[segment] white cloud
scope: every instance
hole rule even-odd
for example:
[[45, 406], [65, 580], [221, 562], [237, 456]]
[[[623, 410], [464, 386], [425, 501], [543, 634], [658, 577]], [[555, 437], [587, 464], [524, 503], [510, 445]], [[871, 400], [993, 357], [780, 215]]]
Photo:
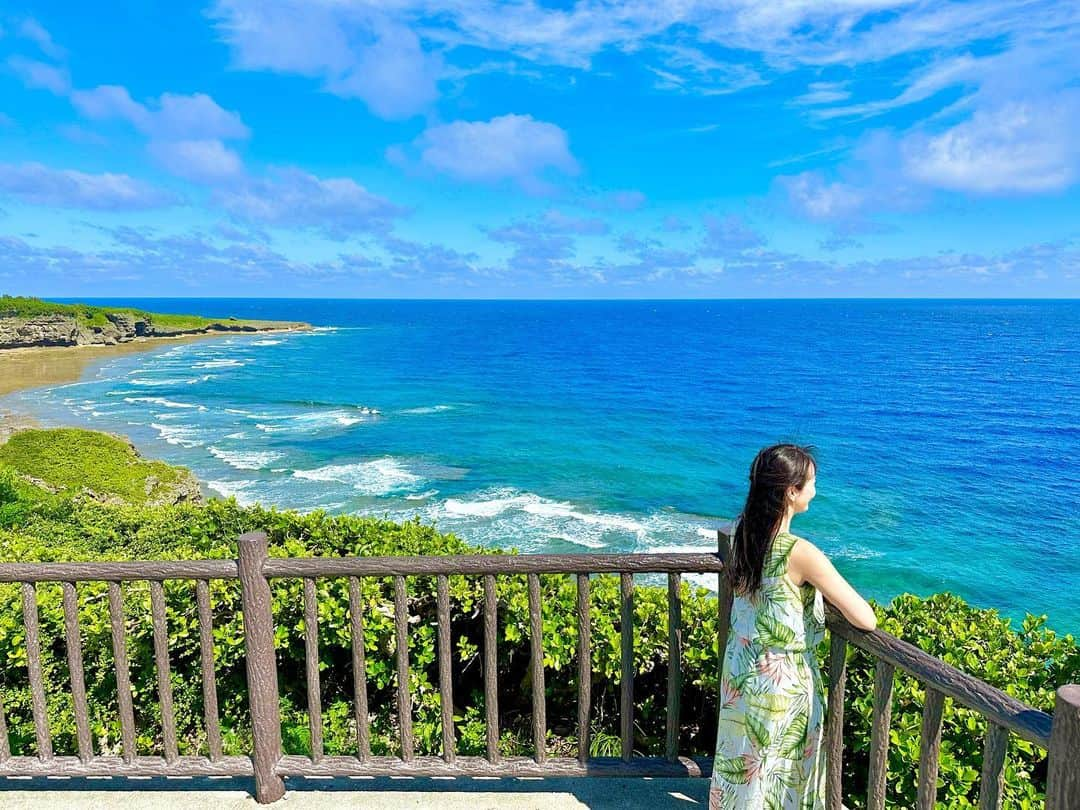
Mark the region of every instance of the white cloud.
[[66, 69], [43, 62], [22, 57], [17, 55], [9, 57], [7, 61], [9, 66], [20, 78], [27, 87], [38, 89], [45, 89], [57, 95], [64, 95], [70, 88], [70, 78]]
[[916, 134], [908, 137], [902, 144], [906, 171], [915, 179], [938, 188], [982, 194], [1015, 192], [1031, 193], [1063, 190], [1075, 181], [1080, 167], [1080, 145], [1075, 138], [1080, 125], [1080, 91], [1073, 91], [1041, 104], [1033, 101], [1008, 103], [996, 108], [976, 111], [972, 118], [935, 135]]
[[209, 12], [226, 42], [231, 46], [235, 66], [250, 70], [269, 70], [321, 79], [324, 90], [339, 96], [362, 99], [377, 116], [390, 119], [406, 118], [423, 111], [437, 98], [437, 81], [443, 69], [441, 57], [424, 49], [417, 34], [405, 23], [393, 20], [394, 7], [365, 3], [302, 3], [291, 0], [276, 1], [219, 0]]
[[364, 101], [375, 115], [385, 119], [400, 119], [407, 118], [427, 108], [438, 96], [436, 81], [442, 68], [442, 61], [439, 56], [424, 52], [418, 37], [406, 27], [385, 25], [378, 28], [376, 40], [357, 54], [355, 64], [340, 75], [327, 79], [326, 86], [330, 92], [343, 97], [357, 97]]
[[164, 93], [158, 99], [145, 104], [133, 100], [125, 87], [103, 84], [92, 90], [80, 90], [72, 92], [72, 103], [87, 117], [98, 119], [120, 118], [127, 121], [148, 137], [165, 140], [238, 139], [248, 138], [250, 132], [237, 113], [223, 109], [210, 96], [200, 93], [188, 95]]
[[174, 204], [178, 201], [175, 196], [127, 175], [110, 173], [92, 174], [74, 170], [59, 170], [34, 162], [18, 164], [0, 164], [0, 191], [29, 204], [106, 211], [128, 211], [162, 207]]
[[810, 171], [791, 176], [780, 177], [777, 182], [786, 193], [788, 202], [797, 215], [811, 220], [824, 221], [847, 219], [861, 214], [867, 202], [867, 194], [854, 185], [838, 181], [829, 182], [821, 171]]
[[49, 32], [36, 20], [32, 18], [26, 18], [18, 25], [16, 32], [19, 36], [35, 43], [42, 53], [55, 60], [62, 59], [65, 54], [64, 50], [54, 42]]
[[78, 90], [71, 93], [72, 102], [83, 115], [94, 120], [121, 119], [149, 138], [148, 150], [162, 166], [173, 174], [196, 182], [213, 183], [240, 175], [243, 169], [241, 159], [223, 141], [246, 139], [250, 132], [238, 113], [224, 109], [209, 96], [201, 93], [186, 95], [166, 93], [146, 104], [133, 100], [125, 87], [112, 85], [103, 85], [90, 90]]
[[569, 150], [567, 133], [555, 124], [536, 120], [528, 115], [508, 114], [486, 121], [458, 121], [428, 128], [414, 144], [420, 151], [420, 160], [429, 167], [464, 181], [492, 183], [507, 180], [515, 182], [528, 192], [543, 192], [549, 188], [541, 176], [550, 170], [569, 175], [578, 174], [579, 166]]
[[152, 141], [148, 147], [150, 152], [164, 168], [176, 175], [195, 182], [215, 184], [242, 175], [244, 167], [239, 156], [223, 144], [220, 140], [207, 139], [205, 140]]
[[332, 238], [343, 238], [356, 233], [368, 232], [383, 233], [389, 230], [394, 219], [406, 215], [406, 210], [373, 193], [349, 178], [321, 178], [295, 168], [283, 168], [272, 171], [269, 177], [247, 180], [235, 186], [221, 189], [214, 196], [222, 208], [238, 220], [264, 225], [291, 228], [310, 228], [319, 230]]

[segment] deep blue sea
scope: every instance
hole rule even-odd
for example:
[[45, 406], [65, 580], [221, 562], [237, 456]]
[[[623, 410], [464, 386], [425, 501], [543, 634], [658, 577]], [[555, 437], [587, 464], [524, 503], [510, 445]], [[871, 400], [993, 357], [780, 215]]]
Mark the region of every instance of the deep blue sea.
[[0, 402], [53, 423], [76, 423], [127, 434], [145, 454], [189, 466], [214, 493], [288, 507], [422, 519], [480, 545], [566, 552], [689, 550], [714, 546], [701, 531], [727, 522], [742, 506], [750, 463], [758, 447], [783, 439], [817, 447], [818, 496], [792, 529], [818, 543], [862, 593], [885, 601], [901, 592], [951, 591], [1011, 616], [1045, 612], [1056, 630], [1080, 632], [1080, 302], [980, 301], [464, 302], [319, 300], [109, 299], [152, 311], [308, 321], [319, 328], [309, 333], [216, 337], [101, 362], [79, 383], [23, 392]]

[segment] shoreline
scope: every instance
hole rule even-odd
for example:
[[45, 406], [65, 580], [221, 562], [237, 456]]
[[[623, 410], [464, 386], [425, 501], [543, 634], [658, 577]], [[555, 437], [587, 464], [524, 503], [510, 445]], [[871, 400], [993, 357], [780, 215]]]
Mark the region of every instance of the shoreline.
[[[138, 337], [123, 343], [108, 345], [85, 344], [69, 346], [17, 347], [0, 350], [0, 399], [17, 392], [42, 387], [78, 382], [95, 361], [149, 351], [160, 345], [190, 343], [208, 339], [246, 335], [255, 336], [308, 330], [296, 328], [274, 329], [262, 329], [255, 332], [233, 332], [225, 331], [183, 335]], [[15, 411], [0, 400], [0, 443], [5, 442], [13, 432], [41, 426], [32, 414]]]

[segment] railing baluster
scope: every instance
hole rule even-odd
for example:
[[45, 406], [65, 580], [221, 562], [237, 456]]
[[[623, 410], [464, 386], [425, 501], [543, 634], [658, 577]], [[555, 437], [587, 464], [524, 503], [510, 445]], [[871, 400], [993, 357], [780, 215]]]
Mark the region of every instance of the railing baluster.
[[318, 617], [316, 584], [313, 578], [303, 578], [304, 608], [305, 664], [306, 684], [307, 688], [311, 757], [313, 762], [319, 762], [323, 756], [323, 736], [321, 706], [321, 695], [319, 669]]
[[162, 729], [166, 762], [172, 764], [178, 759], [178, 755], [169, 658], [165, 602], [162, 582], [155, 580], [150, 582], [150, 588], [155, 659], [159, 700], [162, 718]]
[[207, 734], [209, 757], [214, 762], [221, 760], [223, 755], [219, 720], [213, 640], [213, 619], [209, 591], [209, 583], [205, 580], [196, 580], [196, 591], [199, 622], [200, 642], [201, 675], [204, 706], [204, 721]]
[[846, 683], [846, 642], [842, 636], [833, 633], [830, 640], [829, 667], [830, 685], [829, 690], [825, 734], [826, 774], [826, 807], [830, 810], [842, 810], [842, 771], [844, 702]]
[[363, 613], [359, 580], [355, 577], [349, 577], [349, 596], [352, 650], [354, 699], [355, 718], [358, 736], [358, 759], [364, 763], [371, 757], [370, 744], [370, 731], [368, 711], [365, 638], [363, 624]]
[[499, 737], [499, 724], [497, 678], [497, 601], [495, 575], [486, 574], [483, 581], [484, 593], [484, 652], [483, 673], [485, 697], [486, 737], [487, 758], [490, 763], [495, 764], [499, 761], [498, 741]]
[[1004, 785], [1004, 766], [1008, 743], [1008, 730], [990, 721], [988, 727], [984, 745], [979, 797], [979, 810], [1001, 810]]
[[682, 682], [682, 610], [680, 589], [681, 583], [681, 575], [672, 572], [668, 577], [668, 658], [669, 662], [667, 692], [667, 718], [666, 757], [671, 761], [676, 761], [678, 754]]
[[875, 670], [871, 732], [867, 810], [884, 810], [885, 801], [889, 738], [894, 680], [894, 667], [885, 661], [877, 660]]
[[409, 686], [409, 657], [407, 631], [408, 620], [405, 577], [400, 575], [394, 577], [394, 605], [397, 672], [397, 703], [401, 739], [402, 759], [407, 762], [412, 761], [414, 753], [411, 704], [411, 692]]
[[918, 786], [916, 810], [933, 810], [936, 802], [937, 784], [944, 695], [931, 687], [926, 686], [926, 699], [922, 719]]
[[78, 598], [75, 583], [64, 581], [62, 585], [66, 649], [73, 701], [79, 758], [84, 763], [89, 761], [93, 756], [92, 742], [90, 733], [81, 640], [78, 615]]
[[634, 713], [633, 708], [634, 664], [633, 627], [634, 623], [633, 606], [633, 575], [625, 572], [620, 574], [621, 615], [620, 622], [621, 662], [621, 693], [620, 710], [621, 732], [621, 754], [623, 761], [631, 761], [633, 746], [633, 731]]
[[542, 632], [542, 620], [540, 598], [539, 578], [537, 574], [528, 574], [528, 598], [530, 618], [530, 639], [532, 667], [533, 729], [535, 752], [534, 760], [541, 765], [546, 760], [546, 704]]
[[120, 582], [109, 582], [108, 587], [108, 595], [111, 629], [112, 647], [114, 658], [118, 698], [119, 715], [121, 724], [122, 756], [125, 763], [132, 763], [136, 754], [135, 747], [135, 726], [129, 666], [126, 644], [123, 596]]
[[53, 755], [42, 671], [38, 612], [36, 588], [32, 582], [23, 582], [22, 587], [22, 594], [24, 621], [26, 633], [28, 675], [30, 682], [32, 703], [38, 758], [43, 761], [52, 759]]
[[3, 694], [0, 690], [0, 764], [10, 758], [10, 748], [3, 701]]
[[589, 725], [591, 710], [591, 684], [592, 678], [591, 655], [590, 581], [588, 574], [577, 574], [578, 671], [578, 760], [583, 767], [589, 759]]
[[[730, 629], [730, 622], [733, 603], [733, 591], [731, 583], [725, 571], [721, 571], [718, 576], [718, 684], [723, 683], [723, 666]], [[723, 531], [717, 531], [718, 548], [718, 555], [726, 565], [730, 556], [731, 548], [731, 537]]]
[[455, 761], [455, 737], [453, 719], [452, 675], [451, 664], [451, 625], [448, 579], [446, 575], [439, 574], [437, 578], [437, 600], [439, 679], [443, 749], [444, 761], [452, 765]]

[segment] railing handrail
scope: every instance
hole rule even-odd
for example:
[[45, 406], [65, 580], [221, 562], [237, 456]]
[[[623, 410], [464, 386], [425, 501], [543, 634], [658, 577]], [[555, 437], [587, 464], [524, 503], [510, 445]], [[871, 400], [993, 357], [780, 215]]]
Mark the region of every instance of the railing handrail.
[[1053, 715], [1042, 712], [978, 678], [930, 655], [916, 646], [879, 629], [867, 632], [855, 628], [831, 605], [827, 605], [827, 625], [831, 631], [844, 637], [848, 642], [914, 677], [968, 708], [974, 710], [1020, 737], [1045, 749], [1049, 747]]

